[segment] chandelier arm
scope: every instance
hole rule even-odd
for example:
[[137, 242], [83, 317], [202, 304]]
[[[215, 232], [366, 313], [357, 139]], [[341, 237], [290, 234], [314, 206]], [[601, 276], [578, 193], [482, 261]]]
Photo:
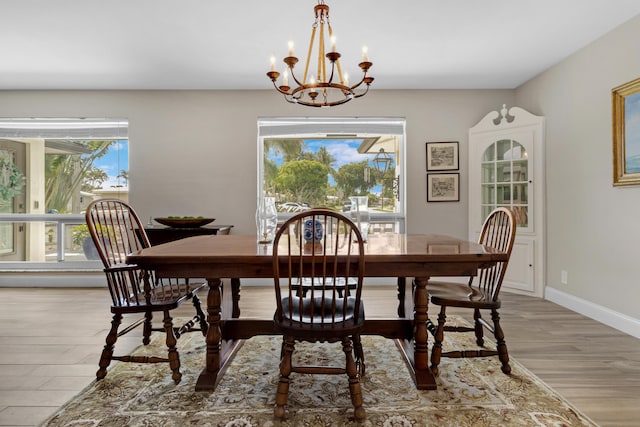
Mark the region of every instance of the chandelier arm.
[[298, 86], [304, 86], [304, 83], [300, 82], [296, 77], [293, 71], [293, 67], [290, 67], [289, 69], [290, 71], [291, 77], [295, 82]]
[[276, 80], [273, 80], [273, 84], [275, 89], [280, 93], [286, 95], [290, 94], [289, 93], [288, 91], [284, 91], [280, 89], [281, 88], [277, 86]]
[[299, 86], [291, 91], [290, 94], [291, 97], [296, 99], [300, 99], [304, 96], [305, 90], [311, 88], [307, 85], [299, 85]]
[[354, 94], [354, 98], [358, 98], [363, 96], [366, 95], [369, 89], [370, 85], [368, 85], [367, 83], [365, 91], [359, 94], [355, 94], [355, 91]]
[[357, 84], [350, 86], [351, 90], [355, 90], [356, 89], [360, 86], [362, 85], [365, 80], [366, 74], [365, 75]]
[[332, 62], [331, 68], [331, 72], [328, 80], [325, 79], [326, 83], [330, 84], [331, 86], [334, 77], [335, 65], [336, 64]]

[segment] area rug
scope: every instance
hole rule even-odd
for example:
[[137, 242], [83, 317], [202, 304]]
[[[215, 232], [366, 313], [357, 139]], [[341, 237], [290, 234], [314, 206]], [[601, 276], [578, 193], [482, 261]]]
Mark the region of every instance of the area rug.
[[[117, 363], [103, 380], [91, 384], [79, 395], [66, 404], [43, 425], [49, 426], [201, 426], [247, 427], [262, 426], [371, 426], [400, 427], [437, 426], [555, 426], [596, 426], [593, 422], [516, 361], [512, 360], [512, 376], [503, 375], [497, 358], [442, 359], [436, 391], [417, 390], [393, 341], [373, 336], [363, 336], [363, 340], [367, 370], [361, 383], [367, 420], [362, 424], [355, 423], [349, 396], [346, 376], [327, 376], [292, 374], [287, 419], [282, 422], [274, 421], [273, 416], [281, 337], [255, 337], [245, 342], [214, 392], [194, 392], [195, 383], [204, 363], [205, 345], [203, 336], [190, 333], [179, 340], [183, 377], [179, 385], [173, 384], [167, 364], [147, 365]], [[304, 359], [302, 363], [343, 363], [344, 357], [339, 344], [300, 344], [295, 354]], [[160, 354], [164, 346], [162, 335], [157, 335], [149, 346], [138, 349], [137, 354]], [[444, 347], [451, 348], [471, 343], [470, 334], [449, 334]]]

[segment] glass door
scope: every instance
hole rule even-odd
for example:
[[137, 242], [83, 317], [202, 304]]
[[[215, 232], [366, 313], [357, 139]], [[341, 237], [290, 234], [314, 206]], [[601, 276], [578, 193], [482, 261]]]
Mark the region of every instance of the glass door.
[[[6, 214], [17, 213], [24, 213], [26, 176], [24, 176], [25, 164], [25, 145], [16, 141], [0, 140], [0, 213]], [[25, 242], [25, 223], [0, 222], [0, 261], [19, 261], [24, 260]]]
[[507, 207], [512, 209], [516, 215], [518, 227], [525, 229], [529, 229], [529, 183], [529, 164], [528, 153], [524, 146], [514, 139], [501, 139], [491, 144], [483, 153], [481, 163], [481, 221], [483, 222], [492, 210], [498, 207]]

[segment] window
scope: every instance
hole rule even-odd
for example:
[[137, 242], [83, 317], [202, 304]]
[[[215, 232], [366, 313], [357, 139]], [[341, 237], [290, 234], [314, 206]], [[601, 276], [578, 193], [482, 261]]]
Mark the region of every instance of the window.
[[325, 207], [344, 212], [351, 211], [351, 196], [367, 196], [372, 232], [388, 229], [404, 231], [404, 161], [405, 119], [389, 118], [266, 118], [258, 120], [258, 167], [259, 171], [258, 198], [274, 196], [280, 220], [295, 212], [313, 207]]
[[68, 261], [61, 268], [70, 268], [73, 261], [85, 261], [89, 259], [82, 248], [84, 237], [88, 236], [84, 223], [83, 210], [93, 198], [109, 197], [128, 198], [128, 121], [108, 119], [0, 119], [0, 261], [5, 268], [42, 268], [44, 263], [49, 268], [61, 261]]

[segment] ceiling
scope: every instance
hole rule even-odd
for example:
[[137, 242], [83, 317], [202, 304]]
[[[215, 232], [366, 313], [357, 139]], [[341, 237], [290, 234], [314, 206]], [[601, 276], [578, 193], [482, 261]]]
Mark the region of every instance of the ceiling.
[[[15, 89], [268, 89], [272, 87], [266, 75], [271, 54], [282, 59], [287, 53], [287, 41], [293, 39], [298, 47], [296, 53], [302, 60], [310, 38], [315, 0], [234, 0], [2, 0], [0, 35], [0, 90]], [[353, 82], [357, 77], [362, 45], [367, 45], [373, 66], [370, 73], [375, 79], [371, 89], [425, 89], [514, 88], [640, 13], [640, 0], [395, 0], [327, 0], [343, 71], [348, 71]]]

